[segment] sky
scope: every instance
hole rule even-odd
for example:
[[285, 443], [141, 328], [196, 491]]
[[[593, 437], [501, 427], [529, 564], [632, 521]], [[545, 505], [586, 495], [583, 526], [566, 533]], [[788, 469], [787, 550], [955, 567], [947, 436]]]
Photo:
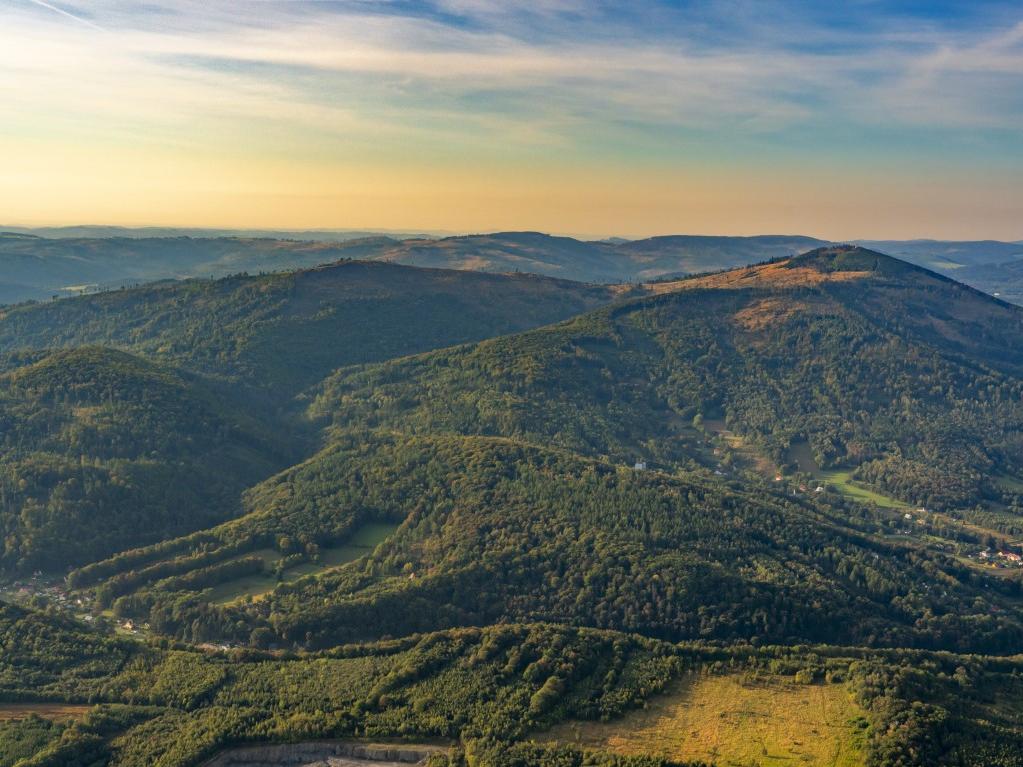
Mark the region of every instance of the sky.
[[0, 221], [10, 225], [99, 224], [277, 228], [378, 228], [462, 232], [525, 229], [589, 236], [796, 233], [835, 239], [874, 238], [1023, 239], [1023, 2], [896, 0], [711, 0], [707, 2], [583, 2], [579, 0], [356, 0], [348, 2], [257, 0], [0, 0]]

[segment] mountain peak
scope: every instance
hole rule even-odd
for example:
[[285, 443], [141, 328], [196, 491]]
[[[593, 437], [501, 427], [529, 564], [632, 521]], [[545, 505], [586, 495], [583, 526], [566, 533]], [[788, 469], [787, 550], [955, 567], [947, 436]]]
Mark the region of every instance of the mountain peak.
[[787, 260], [784, 267], [788, 269], [799, 269], [808, 268], [827, 273], [842, 272], [870, 273], [888, 276], [892, 276], [915, 272], [921, 272], [925, 270], [890, 256], [855, 245], [842, 244], [821, 247]]
[[853, 245], [828, 245], [798, 255], [725, 271], [695, 276], [672, 281], [649, 283], [646, 287], [656, 294], [696, 288], [725, 289], [755, 288], [766, 289], [806, 287], [827, 283], [883, 278], [901, 278], [911, 276], [924, 276], [939, 280], [946, 279], [924, 269], [883, 254]]

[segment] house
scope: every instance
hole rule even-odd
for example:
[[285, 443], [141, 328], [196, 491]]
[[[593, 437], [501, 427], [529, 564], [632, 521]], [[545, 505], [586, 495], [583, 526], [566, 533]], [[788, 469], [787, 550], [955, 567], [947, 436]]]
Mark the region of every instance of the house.
[[1020, 555], [1010, 551], [999, 551], [998, 556], [1011, 562], [1018, 563], [1023, 562], [1023, 558]]
[[634, 466], [634, 470], [641, 471], [647, 469], [647, 465], [645, 461], [637, 461]]

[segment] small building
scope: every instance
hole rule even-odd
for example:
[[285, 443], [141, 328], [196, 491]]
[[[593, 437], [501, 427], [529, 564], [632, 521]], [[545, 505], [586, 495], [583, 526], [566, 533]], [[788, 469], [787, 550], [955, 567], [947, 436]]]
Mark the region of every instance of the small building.
[[636, 461], [634, 465], [634, 470], [638, 471], [642, 471], [647, 469], [647, 463], [644, 461]]

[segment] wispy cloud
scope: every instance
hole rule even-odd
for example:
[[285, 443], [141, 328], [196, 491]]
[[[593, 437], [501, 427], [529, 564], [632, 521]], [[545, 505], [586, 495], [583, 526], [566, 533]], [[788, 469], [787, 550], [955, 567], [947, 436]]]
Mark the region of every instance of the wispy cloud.
[[885, 167], [916, 162], [919, 172], [940, 166], [989, 164], [1023, 169], [1023, 12], [1016, 3], [933, 4], [885, 0], [832, 4], [801, 0], [723, 0], [617, 3], [600, 0], [253, 0], [241, 3], [224, 0], [0, 0], [0, 97], [7, 108], [0, 136], [101, 146], [158, 146], [211, 154], [252, 152], [324, 162], [452, 163], [478, 167], [528, 161], [591, 167], [649, 159], [656, 168], [719, 167], [726, 172], [755, 165]]
[[[699, 12], [675, 14], [660, 6], [637, 4], [630, 19], [597, 4], [563, 0], [534, 3], [452, 0], [417, 6], [387, 2], [256, 2], [247, 4], [176, 2], [143, 7], [114, 0], [99, 0], [88, 7], [113, 30], [115, 56], [143, 72], [192, 86], [198, 71], [210, 88], [229, 86], [228, 102], [240, 102], [253, 92], [304, 107], [291, 115], [298, 120], [345, 97], [381, 114], [410, 114], [418, 110], [463, 112], [470, 123], [482, 113], [502, 114], [511, 122], [538, 119], [557, 110], [575, 130], [576, 119], [739, 131], [784, 130], [794, 123], [876, 122], [865, 109], [871, 102], [885, 106], [885, 119], [895, 123], [1014, 128], [1023, 127], [1023, 107], [1013, 95], [1023, 92], [1023, 50], [1020, 26], [962, 31], [935, 29], [934, 25], [892, 26], [884, 36], [865, 35], [846, 25], [819, 26], [774, 9], [779, 20], [765, 19], [746, 3], [710, 4]], [[35, 57], [35, 71], [52, 79], [79, 78], [89, 70], [61, 69], [61, 59]], [[73, 3], [66, 10], [39, 0], [29, 2], [98, 29]], [[111, 42], [78, 39], [72, 44], [100, 55], [110, 54]], [[716, 41], [708, 44], [703, 33], [717, 20]], [[546, 25], [543, 34], [531, 34], [537, 18]], [[415, 93], [430, 95], [430, 107], [420, 105]], [[46, 39], [61, 38], [43, 30]]]
[[39, 0], [27, 0], [25, 1], [53, 12], [61, 15], [78, 23], [102, 32], [102, 28], [93, 22], [83, 16], [75, 14], [55, 5]]

